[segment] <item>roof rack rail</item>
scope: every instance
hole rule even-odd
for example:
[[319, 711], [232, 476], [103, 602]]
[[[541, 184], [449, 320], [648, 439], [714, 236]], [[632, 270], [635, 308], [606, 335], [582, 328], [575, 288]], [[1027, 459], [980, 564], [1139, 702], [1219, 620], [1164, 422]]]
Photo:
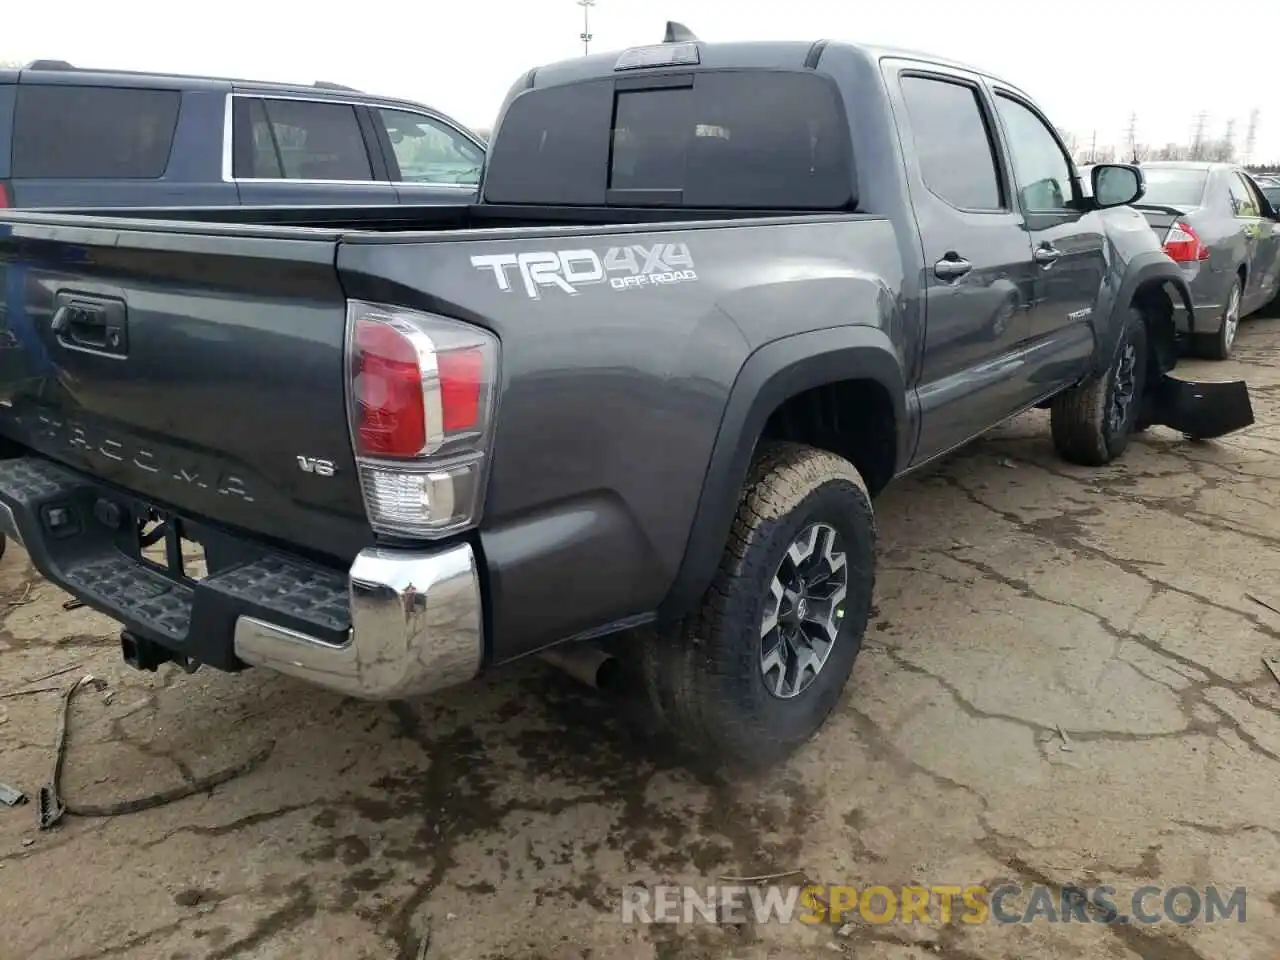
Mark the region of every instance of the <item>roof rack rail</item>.
[[339, 90], [351, 92], [361, 92], [355, 88], [347, 85], [329, 81], [317, 80], [312, 85], [317, 88]]
[[64, 60], [46, 59], [38, 59], [25, 64], [22, 69], [27, 70], [44, 70], [48, 71], [57, 70], [67, 71], [76, 69], [71, 63]]

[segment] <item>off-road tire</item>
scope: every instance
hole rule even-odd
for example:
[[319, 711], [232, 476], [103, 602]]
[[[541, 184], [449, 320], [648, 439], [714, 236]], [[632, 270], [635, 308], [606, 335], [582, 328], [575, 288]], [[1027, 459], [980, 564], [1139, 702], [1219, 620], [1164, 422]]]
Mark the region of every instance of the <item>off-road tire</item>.
[[[870, 614], [874, 589], [876, 526], [867, 487], [853, 464], [831, 453], [799, 444], [770, 442], [760, 448], [748, 473], [725, 553], [700, 610], [675, 628], [650, 633], [641, 653], [644, 680], [652, 706], [684, 747], [706, 763], [760, 771], [780, 761], [812, 737], [824, 723], [848, 681]], [[809, 525], [819, 522], [832, 526], [840, 538], [848, 572], [843, 614], [827, 659], [810, 684], [791, 699], [779, 699], [766, 687], [760, 664], [761, 630], [769, 588], [788, 548]]]
[[[1055, 397], [1050, 408], [1052, 438], [1058, 454], [1068, 462], [1088, 466], [1106, 465], [1122, 455], [1135, 431], [1146, 389], [1146, 372], [1148, 368], [1147, 332], [1141, 311], [1131, 308], [1111, 363], [1103, 375], [1073, 388]], [[1114, 425], [1109, 416], [1123, 357], [1130, 346], [1136, 351], [1135, 395], [1122, 420]]]
[[1243, 283], [1238, 273], [1229, 291], [1226, 305], [1220, 318], [1218, 331], [1214, 333], [1196, 334], [1192, 342], [1193, 353], [1198, 357], [1218, 361], [1229, 359], [1231, 355], [1238, 332], [1240, 316], [1237, 316], [1234, 326], [1229, 326], [1228, 321], [1234, 297], [1235, 310], [1239, 313], [1241, 300], [1243, 295]]

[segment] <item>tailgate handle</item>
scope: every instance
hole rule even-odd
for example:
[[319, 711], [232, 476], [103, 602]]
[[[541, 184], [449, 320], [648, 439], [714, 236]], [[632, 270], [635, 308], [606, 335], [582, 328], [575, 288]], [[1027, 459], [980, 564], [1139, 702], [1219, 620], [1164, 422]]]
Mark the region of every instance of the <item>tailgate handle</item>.
[[51, 329], [58, 343], [68, 349], [120, 358], [126, 356], [128, 347], [126, 307], [122, 301], [106, 298], [94, 298], [77, 295], [60, 294], [57, 299], [58, 307], [52, 320]]

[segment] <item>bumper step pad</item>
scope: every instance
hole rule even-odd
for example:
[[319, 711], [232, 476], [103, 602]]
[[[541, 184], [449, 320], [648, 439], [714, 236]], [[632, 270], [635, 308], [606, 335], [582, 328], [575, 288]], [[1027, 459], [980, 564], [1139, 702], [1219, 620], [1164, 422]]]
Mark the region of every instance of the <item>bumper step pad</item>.
[[[186, 656], [223, 669], [239, 668], [232, 642], [237, 616], [253, 615], [337, 644], [345, 643], [350, 627], [350, 600], [346, 574], [266, 551], [198, 581], [174, 578], [139, 561], [120, 548], [121, 532], [102, 525], [94, 516], [93, 504], [102, 496], [140, 513], [145, 505], [82, 478], [50, 462], [35, 458], [0, 460], [0, 531], [25, 545], [35, 566], [45, 578], [85, 601], [91, 607], [121, 622], [127, 630]], [[50, 527], [50, 511], [60, 512], [64, 522], [58, 530]]]

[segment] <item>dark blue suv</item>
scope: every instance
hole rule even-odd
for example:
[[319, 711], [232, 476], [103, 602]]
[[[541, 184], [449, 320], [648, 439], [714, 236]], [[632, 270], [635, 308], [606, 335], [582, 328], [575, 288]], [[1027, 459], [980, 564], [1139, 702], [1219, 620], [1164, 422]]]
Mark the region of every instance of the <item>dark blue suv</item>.
[[458, 203], [473, 200], [485, 154], [485, 142], [457, 122], [422, 104], [366, 94], [335, 84], [294, 85], [209, 78], [78, 69], [64, 62], [45, 60], [17, 70], [0, 70], [0, 206], [31, 208], [128, 206], [371, 205]]

